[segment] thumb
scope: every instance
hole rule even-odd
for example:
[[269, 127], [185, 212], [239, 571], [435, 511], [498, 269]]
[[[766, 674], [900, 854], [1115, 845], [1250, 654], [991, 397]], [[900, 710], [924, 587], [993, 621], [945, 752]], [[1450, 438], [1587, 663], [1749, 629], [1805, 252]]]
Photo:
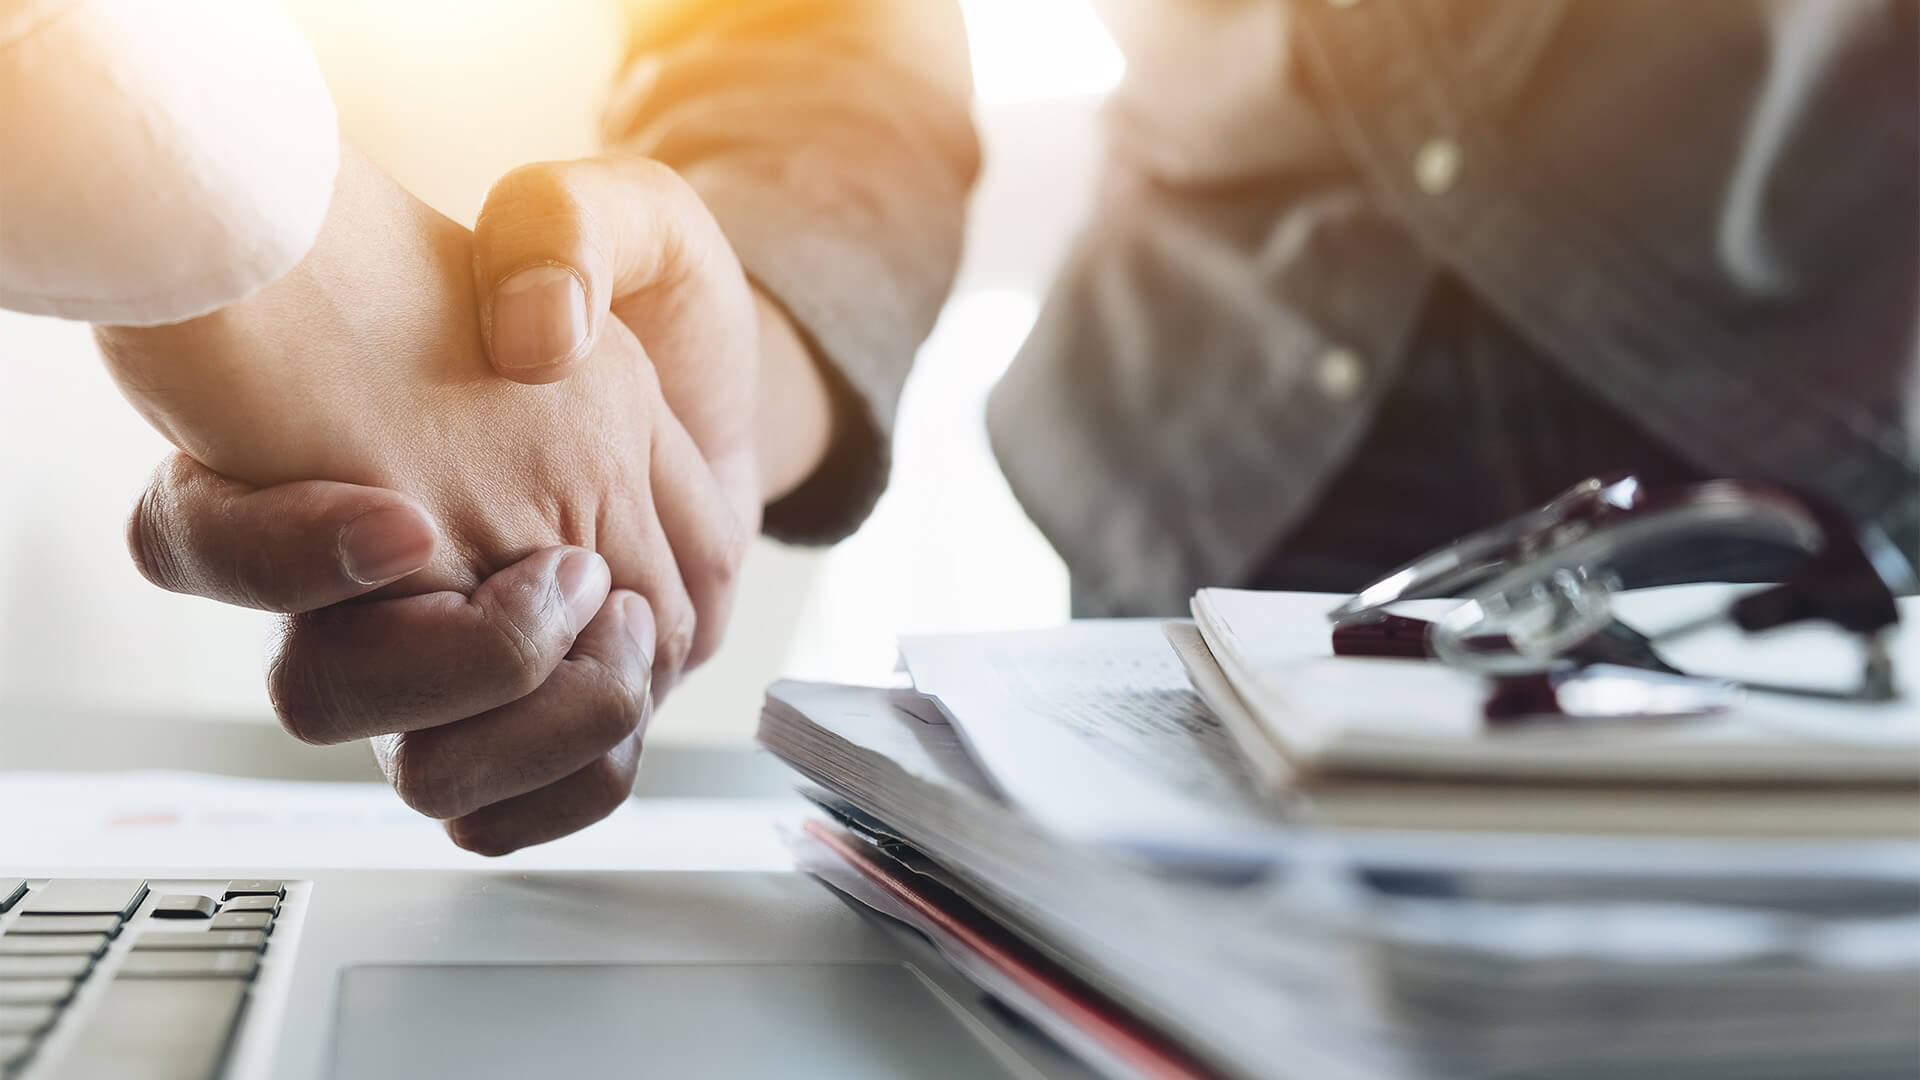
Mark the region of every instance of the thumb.
[[669, 167], [638, 156], [612, 156], [525, 166], [507, 174], [490, 191], [474, 231], [475, 271], [493, 368], [504, 377], [536, 385], [565, 378], [583, 365], [611, 318], [633, 330], [659, 378], [662, 398], [686, 430], [747, 521], [758, 521], [760, 496], [755, 435], [760, 314], [746, 277], [720, 226], [695, 191]]
[[483, 335], [494, 371], [507, 378], [530, 384], [552, 383], [570, 375], [591, 351], [610, 296], [605, 259], [568, 174], [571, 164], [537, 164], [513, 170], [490, 189], [475, 227], [473, 247], [477, 290], [481, 301]]
[[482, 302], [483, 331], [494, 369], [504, 377], [530, 384], [554, 382], [571, 375], [590, 353], [612, 310], [622, 299], [683, 282], [721, 238], [697, 200], [669, 168], [642, 158], [609, 157], [526, 165], [507, 174], [491, 188], [475, 226], [473, 244], [477, 288]]
[[158, 471], [130, 517], [127, 538], [139, 571], [161, 588], [237, 605], [287, 613], [306, 612], [367, 594], [379, 586], [410, 575], [429, 564], [439, 541], [436, 526], [419, 504], [398, 492], [323, 481], [301, 481], [258, 490], [218, 475], [184, 454], [176, 454]]

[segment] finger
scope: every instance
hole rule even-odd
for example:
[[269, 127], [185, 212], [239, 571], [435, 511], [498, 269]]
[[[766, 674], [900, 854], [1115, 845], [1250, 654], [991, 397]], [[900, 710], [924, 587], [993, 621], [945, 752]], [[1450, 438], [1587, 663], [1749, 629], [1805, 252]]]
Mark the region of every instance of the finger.
[[616, 591], [576, 641], [572, 651], [538, 690], [515, 702], [465, 720], [398, 735], [380, 756], [390, 781], [405, 802], [419, 812], [443, 820], [464, 816], [485, 807], [553, 784], [581, 770], [640, 731], [648, 716], [654, 631], [651, 612], [639, 595]]
[[617, 584], [639, 594], [652, 611], [654, 629], [651, 693], [656, 704], [675, 686], [687, 661], [696, 633], [698, 616], [678, 564], [676, 554], [657, 519], [639, 520], [637, 535], [610, 541], [606, 550], [623, 553], [615, 562], [628, 570]]
[[650, 469], [655, 507], [664, 534], [670, 545], [692, 608], [695, 626], [682, 667], [691, 670], [711, 656], [724, 637], [750, 537], [736, 506], [715, 480], [709, 465], [682, 426], [667, 414], [656, 423]]
[[610, 575], [605, 560], [590, 551], [562, 547], [539, 552], [491, 576], [469, 597], [449, 592], [339, 605], [290, 619], [269, 668], [268, 690], [284, 728], [306, 742], [325, 744], [430, 727], [481, 713], [527, 696], [542, 685], [572, 648], [579, 629], [589, 624], [609, 593]]
[[661, 282], [678, 281], [701, 266], [716, 246], [728, 259], [732, 256], [700, 200], [670, 168], [640, 157], [610, 157], [523, 166], [505, 175], [489, 192], [474, 231], [476, 285], [482, 298], [483, 329], [496, 372], [520, 382], [545, 383], [566, 377], [587, 356], [615, 298], [644, 291]]
[[228, 604], [287, 613], [305, 612], [357, 597], [427, 566], [439, 541], [433, 520], [418, 503], [395, 491], [322, 481], [297, 482], [261, 489], [228, 480], [181, 453], [161, 465], [129, 517], [128, 545], [139, 571], [151, 582], [170, 591], [201, 596]]
[[638, 731], [614, 749], [568, 777], [546, 787], [486, 807], [443, 824], [454, 844], [479, 854], [497, 856], [573, 833], [605, 818], [630, 797], [641, 755], [642, 739]]

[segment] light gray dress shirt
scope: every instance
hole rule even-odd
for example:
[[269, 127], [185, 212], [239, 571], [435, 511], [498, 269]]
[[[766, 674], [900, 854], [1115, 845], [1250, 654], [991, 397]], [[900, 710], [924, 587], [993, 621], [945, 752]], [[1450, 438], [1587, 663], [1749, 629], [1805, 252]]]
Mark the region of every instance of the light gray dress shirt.
[[[1890, 0], [1109, 0], [1101, 5], [1130, 66], [1107, 112], [1112, 143], [1098, 208], [988, 413], [995, 449], [1023, 504], [1105, 611], [1178, 610], [1194, 586], [1241, 582], [1303, 516], [1358, 441], [1408, 357], [1421, 306], [1441, 274], [1459, 281], [1585, 392], [1639, 421], [1706, 473], [1769, 478], [1820, 490], [1912, 549], [1920, 540], [1916, 302], [1920, 292], [1920, 42], [1913, 3]], [[842, 426], [826, 467], [767, 517], [774, 536], [827, 541], [854, 528], [883, 486], [897, 392], [953, 278], [976, 161], [962, 25], [947, 0], [735, 0], [726, 4], [673, 4], [638, 21], [631, 60], [609, 113], [609, 139], [677, 166], [708, 199], [749, 269], [806, 331], [843, 393]]]

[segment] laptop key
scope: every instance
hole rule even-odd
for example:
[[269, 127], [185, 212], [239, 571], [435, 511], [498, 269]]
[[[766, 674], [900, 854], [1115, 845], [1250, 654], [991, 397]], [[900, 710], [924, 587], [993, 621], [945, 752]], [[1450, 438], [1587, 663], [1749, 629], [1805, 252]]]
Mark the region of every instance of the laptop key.
[[108, 935], [101, 933], [85, 934], [15, 935], [0, 936], [0, 957], [15, 956], [79, 955], [96, 957], [107, 948]]
[[51, 1026], [59, 1014], [57, 1006], [49, 1004], [13, 1005], [0, 1006], [0, 1035], [32, 1036]]
[[132, 914], [148, 891], [145, 881], [137, 879], [56, 879], [31, 894], [20, 906], [21, 913], [51, 915], [114, 915], [124, 919]]
[[238, 912], [223, 912], [215, 916], [208, 924], [209, 930], [253, 930], [270, 931], [273, 915], [267, 912], [240, 911]]
[[0, 980], [0, 1005], [62, 1004], [72, 997], [75, 985], [74, 979], [39, 979], [35, 980]]
[[35, 1041], [32, 1036], [21, 1034], [0, 1034], [0, 1071], [9, 1070], [24, 1062], [32, 1051]]
[[139, 1077], [143, 1080], [209, 1080], [221, 1066], [249, 985], [239, 979], [114, 979], [87, 1014], [69, 1053], [51, 1063], [44, 1080], [95, 1080], [102, 1077]]
[[260, 962], [258, 950], [143, 950], [129, 953], [117, 972], [118, 978], [251, 978]]
[[122, 922], [121, 918], [113, 915], [87, 916], [21, 915], [6, 927], [6, 935], [71, 934], [80, 933], [99, 933], [111, 936], [117, 934]]
[[284, 883], [277, 880], [231, 880], [226, 886], [222, 899], [229, 900], [239, 896], [252, 895], [270, 895], [276, 897], [284, 897]]
[[210, 919], [218, 906], [211, 897], [188, 894], [162, 895], [150, 910], [150, 915], [155, 918], [188, 919]]
[[237, 912], [263, 912], [272, 913], [277, 912], [280, 901], [279, 897], [268, 895], [246, 895], [231, 899], [222, 904], [220, 909], [222, 913]]
[[186, 949], [202, 950], [215, 949], [243, 949], [260, 950], [266, 945], [266, 933], [261, 930], [210, 930], [206, 931], [148, 931], [134, 939], [133, 950], [165, 949], [169, 950]]
[[91, 969], [94, 961], [91, 955], [12, 955], [0, 957], [0, 980], [63, 978], [80, 979]]
[[0, 877], [0, 915], [6, 912], [27, 892], [27, 883], [25, 878], [15, 878]]

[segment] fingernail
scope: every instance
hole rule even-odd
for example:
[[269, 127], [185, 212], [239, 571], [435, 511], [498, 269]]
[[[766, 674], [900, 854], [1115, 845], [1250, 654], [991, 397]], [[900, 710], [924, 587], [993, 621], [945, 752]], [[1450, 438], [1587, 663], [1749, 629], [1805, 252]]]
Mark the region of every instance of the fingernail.
[[572, 619], [572, 627], [576, 635], [585, 628], [598, 612], [611, 587], [610, 571], [604, 559], [591, 552], [576, 552], [563, 557], [556, 573], [557, 583]]
[[384, 584], [425, 567], [430, 560], [437, 542], [437, 536], [432, 522], [421, 510], [407, 507], [373, 510], [359, 515], [342, 528], [338, 540], [338, 555], [342, 569], [352, 580], [363, 585]]
[[569, 357], [588, 335], [590, 327], [584, 290], [579, 279], [566, 269], [550, 264], [520, 270], [496, 286], [492, 296], [491, 345], [495, 367], [516, 369], [545, 367]]

